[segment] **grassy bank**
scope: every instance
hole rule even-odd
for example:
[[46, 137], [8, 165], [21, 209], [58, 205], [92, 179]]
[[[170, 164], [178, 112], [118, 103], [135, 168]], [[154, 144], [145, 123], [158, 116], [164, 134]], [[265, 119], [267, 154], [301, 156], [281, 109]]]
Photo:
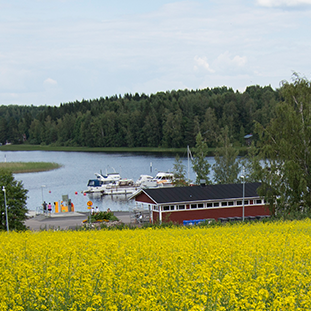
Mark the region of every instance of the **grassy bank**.
[[21, 173], [36, 172], [53, 170], [58, 168], [62, 166], [61, 165], [53, 162], [0, 162], [0, 169], [4, 169], [12, 172], [13, 173]]
[[30, 145], [23, 144], [19, 145], [5, 145], [0, 147], [0, 150], [7, 151], [33, 151], [37, 150], [44, 151], [56, 151], [79, 152], [125, 152], [160, 153], [182, 153], [186, 152], [186, 148], [164, 148], [142, 147], [133, 148], [125, 147], [86, 147], [66, 146], [62, 146], [40, 145]]
[[[0, 146], [0, 150], [5, 151], [33, 151], [37, 150], [42, 151], [55, 151], [78, 152], [106, 152], [117, 153], [121, 152], [140, 153], [169, 153], [174, 155], [176, 154], [183, 155], [187, 155], [187, 148], [165, 148], [157, 147], [159, 148], [151, 147], [132, 147], [134, 148], [126, 147], [84, 147], [62, 146], [40, 145], [30, 145], [22, 144], [20, 145], [8, 145]], [[239, 154], [242, 155], [246, 154], [247, 147], [239, 147]], [[209, 156], [213, 156], [215, 152], [215, 148], [209, 148]]]

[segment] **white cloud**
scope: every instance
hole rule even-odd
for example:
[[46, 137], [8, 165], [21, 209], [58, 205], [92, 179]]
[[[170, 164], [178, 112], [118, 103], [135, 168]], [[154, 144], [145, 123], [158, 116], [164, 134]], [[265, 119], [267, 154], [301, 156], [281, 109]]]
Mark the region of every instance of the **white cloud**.
[[257, 0], [257, 2], [260, 6], [271, 7], [280, 7], [284, 6], [289, 7], [294, 7], [302, 5], [311, 5], [311, 0]]
[[207, 58], [205, 57], [202, 58], [202, 57], [195, 56], [194, 59], [194, 60], [196, 64], [194, 67], [195, 72], [196, 71], [200, 69], [201, 68], [205, 69], [206, 70], [211, 73], [213, 73], [216, 71], [212, 69], [211, 70], [210, 66], [207, 61]]
[[217, 71], [224, 71], [228, 73], [234, 71], [238, 71], [246, 65], [247, 59], [245, 56], [241, 56], [237, 55], [233, 56], [227, 51], [219, 55], [213, 64], [217, 69], [218, 67]]
[[47, 86], [56, 86], [58, 84], [57, 81], [50, 78], [48, 78], [44, 81], [44, 85]]
[[57, 91], [58, 90], [59, 90], [58, 84], [56, 80], [49, 78], [48, 78], [44, 80], [43, 85], [45, 92], [49, 92], [48, 93]]

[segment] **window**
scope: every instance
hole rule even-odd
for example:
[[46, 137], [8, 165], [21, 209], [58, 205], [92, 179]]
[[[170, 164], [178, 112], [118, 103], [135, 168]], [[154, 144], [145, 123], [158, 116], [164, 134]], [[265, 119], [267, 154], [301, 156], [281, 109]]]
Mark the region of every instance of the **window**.
[[214, 205], [211, 203], [206, 203], [206, 207], [212, 207]]
[[170, 210], [174, 210], [175, 208], [174, 204], [173, 206], [172, 204], [170, 207]]
[[163, 206], [163, 209], [164, 211], [168, 211], [170, 207], [171, 206]]
[[249, 204], [253, 204], [253, 200], [249, 200]]
[[193, 209], [197, 208], [197, 204], [191, 204], [191, 209]]
[[221, 202], [221, 206], [227, 206], [229, 204], [226, 202]]
[[228, 204], [229, 206], [233, 206], [234, 204], [234, 202], [233, 201], [229, 201]]
[[262, 200], [261, 199], [257, 199], [256, 202], [256, 204], [262, 204]]
[[236, 205], [242, 205], [242, 201], [238, 200], [240, 201], [237, 201]]
[[249, 203], [248, 199], [247, 201], [246, 199], [244, 202], [244, 205], [248, 205]]
[[180, 210], [185, 209], [185, 205], [178, 205], [178, 209]]
[[198, 208], [203, 208], [204, 207], [203, 203], [198, 203]]
[[214, 202], [214, 207], [218, 207], [219, 205], [219, 203], [217, 201], [215, 204]]

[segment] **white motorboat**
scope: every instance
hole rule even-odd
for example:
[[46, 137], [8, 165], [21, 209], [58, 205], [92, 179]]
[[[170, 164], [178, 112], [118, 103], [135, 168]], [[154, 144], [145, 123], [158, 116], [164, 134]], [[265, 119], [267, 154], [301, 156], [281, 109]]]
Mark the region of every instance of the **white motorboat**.
[[174, 175], [173, 173], [165, 172], [159, 172], [154, 178], [154, 179], [157, 183], [157, 186], [160, 187], [169, 187], [173, 186], [174, 179]]
[[99, 173], [95, 173], [95, 176], [98, 178], [89, 180], [87, 186], [87, 190], [84, 191], [84, 193], [102, 193], [106, 190], [107, 186], [113, 186], [117, 184], [120, 179], [121, 181], [121, 177], [119, 173], [110, 173], [106, 175], [101, 174]]
[[104, 175], [100, 173], [95, 173], [95, 177], [96, 176], [98, 180], [102, 181], [107, 184], [111, 183], [111, 182], [120, 180], [121, 178], [120, 174], [118, 173], [109, 173], [105, 175]]
[[133, 180], [131, 179], [120, 179], [120, 180], [115, 183], [117, 184], [113, 184], [107, 185], [106, 189], [101, 193], [104, 195], [124, 195], [131, 194], [135, 192], [139, 189], [139, 186], [135, 184]]
[[136, 185], [141, 188], [154, 188], [158, 186], [157, 182], [154, 178], [153, 176], [147, 175], [140, 175], [139, 179], [136, 181]]

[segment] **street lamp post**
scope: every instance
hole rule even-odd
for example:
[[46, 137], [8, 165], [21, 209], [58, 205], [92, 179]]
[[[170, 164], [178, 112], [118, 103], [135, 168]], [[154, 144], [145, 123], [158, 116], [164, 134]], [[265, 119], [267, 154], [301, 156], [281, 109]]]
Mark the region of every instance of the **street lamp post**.
[[242, 220], [244, 223], [245, 217], [245, 169], [243, 166], [243, 175], [240, 177], [244, 180], [242, 181], [243, 185], [243, 194], [242, 209]]
[[47, 187], [45, 186], [47, 185], [41, 185], [42, 199], [42, 204], [44, 202], [43, 193], [43, 188]]
[[7, 209], [6, 198], [6, 190], [4, 185], [2, 188], [2, 189], [4, 193], [4, 202], [5, 208], [6, 222], [7, 232], [9, 232], [9, 228], [8, 215]]

